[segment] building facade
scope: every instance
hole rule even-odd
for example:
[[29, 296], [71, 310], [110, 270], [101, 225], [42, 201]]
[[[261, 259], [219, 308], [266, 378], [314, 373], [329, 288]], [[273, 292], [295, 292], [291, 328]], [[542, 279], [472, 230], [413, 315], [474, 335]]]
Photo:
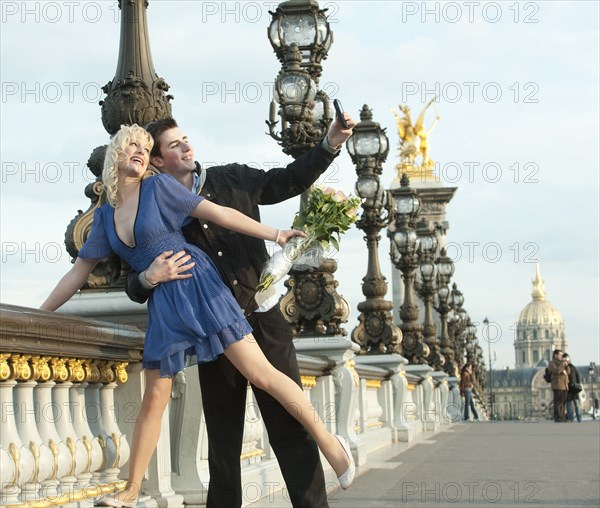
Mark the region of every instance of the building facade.
[[568, 342], [565, 336], [564, 323], [563, 319], [557, 308], [546, 300], [545, 284], [540, 274], [539, 262], [536, 262], [536, 277], [532, 282], [533, 286], [531, 295], [533, 300], [521, 311], [517, 325], [514, 344], [515, 352], [515, 368], [537, 367], [544, 358], [545, 362], [550, 362], [553, 349], [557, 348], [564, 351], [568, 351]]
[[[516, 328], [516, 334], [514, 342], [515, 356], [515, 369], [493, 370], [494, 418], [505, 420], [526, 420], [551, 418], [553, 409], [553, 395], [551, 387], [543, 378], [544, 372], [550, 361], [553, 349], [559, 349], [568, 352], [568, 342], [565, 332], [564, 321], [558, 309], [547, 300], [544, 282], [541, 276], [539, 262], [536, 265], [536, 273], [531, 293], [532, 301], [527, 304], [520, 313]], [[598, 397], [598, 366], [591, 373], [589, 365], [576, 365], [580, 375], [583, 389], [580, 395], [582, 412], [587, 413], [591, 411], [593, 397]], [[574, 363], [585, 359], [573, 358]]]

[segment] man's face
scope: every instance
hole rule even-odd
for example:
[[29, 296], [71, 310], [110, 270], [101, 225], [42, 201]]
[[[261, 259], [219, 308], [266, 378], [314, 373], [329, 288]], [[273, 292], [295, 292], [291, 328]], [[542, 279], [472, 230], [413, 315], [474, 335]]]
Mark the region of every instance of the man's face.
[[159, 170], [164, 173], [175, 175], [177, 174], [193, 172], [195, 168], [194, 150], [187, 137], [178, 127], [164, 131], [155, 141], [160, 148], [160, 156], [155, 156], [151, 158], [152, 164]]
[[555, 354], [555, 358], [558, 360], [561, 360], [563, 355], [563, 353], [559, 351]]

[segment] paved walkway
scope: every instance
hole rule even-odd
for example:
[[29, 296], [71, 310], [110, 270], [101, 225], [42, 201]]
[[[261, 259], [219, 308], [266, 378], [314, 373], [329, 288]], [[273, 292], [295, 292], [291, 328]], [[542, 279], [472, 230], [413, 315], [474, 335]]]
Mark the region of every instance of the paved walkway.
[[[359, 475], [349, 490], [342, 491], [335, 487], [329, 498], [330, 508], [367, 508], [418, 507], [444, 508], [453, 507], [485, 508], [502, 507], [600, 507], [600, 422], [589, 420], [582, 423], [524, 422], [497, 422], [457, 424], [445, 431], [433, 435], [429, 434], [415, 444], [399, 444], [387, 448], [358, 471]], [[271, 498], [252, 504], [252, 508], [273, 508], [288, 507], [281, 493], [277, 493]], [[332, 471], [327, 471], [327, 480], [332, 487], [335, 483]]]

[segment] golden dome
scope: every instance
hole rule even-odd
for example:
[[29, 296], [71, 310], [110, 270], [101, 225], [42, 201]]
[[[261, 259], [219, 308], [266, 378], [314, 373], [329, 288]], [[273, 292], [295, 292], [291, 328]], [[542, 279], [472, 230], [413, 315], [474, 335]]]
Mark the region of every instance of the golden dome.
[[540, 275], [539, 260], [536, 264], [536, 277], [532, 282], [533, 285], [532, 294], [533, 301], [528, 304], [520, 313], [519, 322], [520, 325], [545, 325], [564, 326], [563, 319], [557, 308], [545, 299], [545, 291], [544, 282]]

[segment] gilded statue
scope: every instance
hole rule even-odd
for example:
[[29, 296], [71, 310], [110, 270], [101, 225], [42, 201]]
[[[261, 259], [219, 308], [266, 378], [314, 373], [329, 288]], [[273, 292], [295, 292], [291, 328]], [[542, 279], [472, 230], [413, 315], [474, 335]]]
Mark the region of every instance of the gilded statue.
[[421, 166], [425, 169], [430, 169], [434, 166], [434, 162], [429, 156], [429, 148], [428, 137], [439, 121], [439, 115], [436, 115], [435, 120], [429, 128], [425, 128], [425, 114], [429, 107], [437, 100], [434, 98], [425, 106], [414, 124], [411, 117], [411, 109], [406, 105], [399, 105], [399, 109], [403, 116], [392, 110], [396, 118], [398, 132], [400, 140], [400, 153], [401, 165], [414, 165], [416, 158], [420, 155], [422, 159]]

